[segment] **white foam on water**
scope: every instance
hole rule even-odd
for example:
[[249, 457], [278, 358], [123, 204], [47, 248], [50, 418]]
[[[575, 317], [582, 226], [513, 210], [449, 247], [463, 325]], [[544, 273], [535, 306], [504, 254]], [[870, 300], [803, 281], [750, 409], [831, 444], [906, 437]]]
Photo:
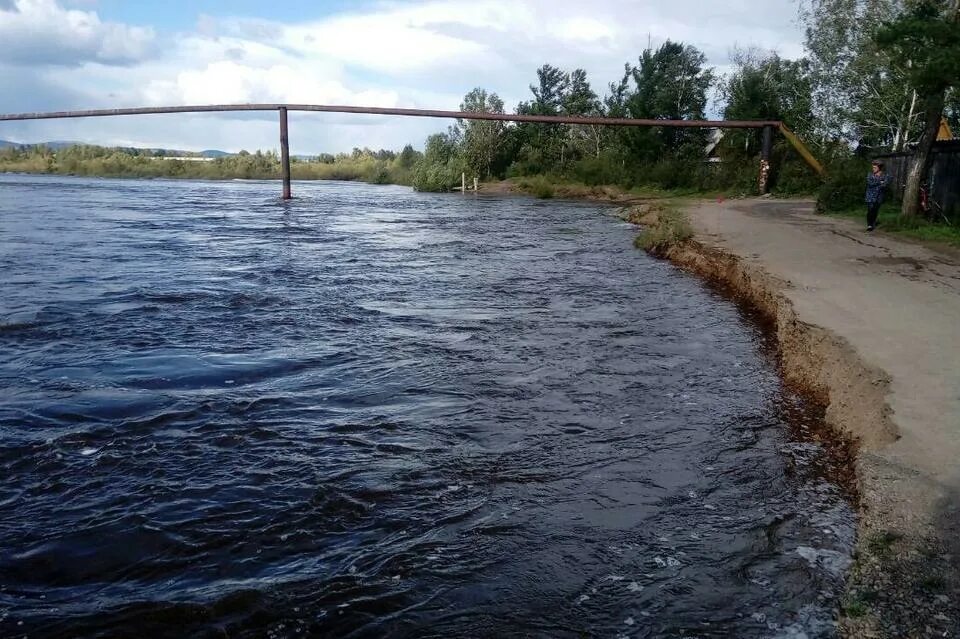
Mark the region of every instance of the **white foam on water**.
[[627, 590], [634, 593], [639, 592], [643, 590], [643, 586], [636, 582], [632, 582], [627, 585]]
[[798, 621], [787, 626], [779, 627], [774, 624], [768, 624], [776, 633], [771, 639], [808, 639], [812, 636], [816, 637], [823, 636], [834, 631], [836, 627], [831, 610], [816, 606], [808, 605], [801, 608], [798, 612]]
[[821, 568], [825, 570], [834, 577], [839, 577], [843, 575], [852, 563], [852, 559], [847, 554], [832, 550], [824, 549], [816, 549], [811, 547], [801, 546], [796, 549], [797, 554], [807, 561], [813, 568]]
[[675, 557], [669, 556], [665, 559], [659, 556], [654, 558], [654, 562], [656, 563], [659, 568], [674, 567], [678, 567], [682, 566], [682, 562]]
[[90, 456], [95, 454], [101, 450], [98, 448], [91, 447], [87, 447], [80, 450], [80, 455], [85, 456]]

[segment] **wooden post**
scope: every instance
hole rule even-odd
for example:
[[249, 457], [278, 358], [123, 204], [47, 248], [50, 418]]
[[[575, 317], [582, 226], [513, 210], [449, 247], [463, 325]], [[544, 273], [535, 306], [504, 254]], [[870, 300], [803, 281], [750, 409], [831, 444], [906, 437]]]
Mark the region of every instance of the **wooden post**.
[[773, 127], [769, 125], [763, 127], [762, 132], [762, 141], [760, 167], [760, 172], [758, 186], [759, 193], [762, 195], [769, 193], [769, 184], [770, 164], [773, 147]]
[[461, 191], [464, 195], [466, 192], [466, 185], [465, 172], [462, 172], [461, 177]]
[[283, 184], [282, 191], [282, 199], [287, 200], [291, 199], [291, 176], [289, 152], [288, 125], [287, 107], [279, 107], [280, 121], [281, 166]]
[[473, 181], [473, 190], [475, 193], [478, 192], [478, 178], [474, 176]]

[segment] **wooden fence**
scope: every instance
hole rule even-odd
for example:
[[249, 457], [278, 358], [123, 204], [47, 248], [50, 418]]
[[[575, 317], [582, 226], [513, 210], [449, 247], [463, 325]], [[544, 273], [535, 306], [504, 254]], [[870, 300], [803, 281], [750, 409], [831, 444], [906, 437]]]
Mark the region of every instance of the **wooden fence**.
[[[928, 179], [930, 186], [929, 192], [930, 198], [939, 204], [947, 216], [953, 220], [960, 220], [960, 139], [936, 142], [933, 148], [931, 165]], [[902, 199], [908, 170], [912, 153], [881, 154], [875, 158], [884, 162], [886, 170], [891, 177], [891, 193], [898, 199]]]

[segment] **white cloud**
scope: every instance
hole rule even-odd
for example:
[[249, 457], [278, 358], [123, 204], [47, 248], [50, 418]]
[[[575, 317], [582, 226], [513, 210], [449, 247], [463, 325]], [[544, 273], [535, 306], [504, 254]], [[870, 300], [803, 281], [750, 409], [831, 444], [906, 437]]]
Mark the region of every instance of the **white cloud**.
[[483, 44], [455, 37], [413, 24], [394, 15], [386, 14], [339, 18], [324, 23], [284, 28], [281, 36], [283, 44], [302, 55], [336, 59], [362, 67], [387, 73], [398, 73], [443, 67], [458, 68], [487, 54], [487, 47]]
[[614, 26], [589, 17], [584, 17], [564, 20], [553, 29], [553, 33], [563, 41], [582, 42], [594, 42], [604, 40], [612, 40], [616, 35], [616, 30]]
[[106, 64], [132, 64], [148, 56], [154, 37], [152, 29], [100, 21], [96, 12], [62, 8], [53, 0], [14, 0], [0, 9], [0, 62], [76, 66], [90, 61]]
[[391, 106], [397, 104], [397, 95], [394, 91], [382, 90], [351, 91], [338, 81], [316, 76], [305, 69], [287, 65], [274, 65], [267, 67], [255, 67], [231, 61], [210, 62], [205, 68], [180, 72], [174, 84], [153, 83], [146, 89], [155, 93], [150, 98], [155, 102], [174, 102], [192, 104], [264, 102], [281, 102], [319, 104], [361, 104], [375, 106]]
[[[728, 63], [728, 52], [735, 46], [775, 49], [787, 57], [799, 55], [802, 34], [794, 22], [795, 0], [768, 0], [759, 11], [755, 2], [735, 0], [714, 7], [697, 0], [593, 0], [587, 5], [578, 0], [433, 0], [428, 2], [367, 4], [324, 19], [286, 23], [202, 14], [191, 32], [163, 35], [164, 47], [149, 46], [156, 39], [150, 29], [101, 21], [92, 5], [83, 11], [64, 9], [53, 0], [0, 0], [0, 70], [34, 64], [33, 82], [42, 84], [45, 96], [29, 109], [246, 102], [291, 102], [456, 108], [465, 92], [478, 85], [500, 93], [509, 108], [529, 97], [527, 85], [535, 80], [535, 69], [546, 62], [567, 69], [584, 68], [598, 93], [622, 75], [624, 62], [635, 62], [649, 41], [656, 47], [668, 37], [699, 47], [720, 70]], [[228, 150], [276, 146], [276, 113], [223, 116], [173, 116], [120, 121], [106, 119], [17, 125], [21, 139], [79, 139], [92, 142], [161, 145], [198, 149], [219, 146]], [[398, 147], [407, 142], [421, 143], [427, 133], [446, 127], [444, 121], [344, 116], [297, 116], [291, 122], [291, 141], [296, 152], [340, 151], [357, 146]], [[9, 93], [0, 95], [0, 111], [25, 110]], [[0, 129], [0, 138], [10, 138], [8, 124]]]

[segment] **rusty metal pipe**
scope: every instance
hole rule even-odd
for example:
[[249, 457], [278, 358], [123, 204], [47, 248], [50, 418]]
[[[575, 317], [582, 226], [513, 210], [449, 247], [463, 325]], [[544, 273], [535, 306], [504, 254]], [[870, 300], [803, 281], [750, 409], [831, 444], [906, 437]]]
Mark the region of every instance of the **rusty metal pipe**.
[[265, 103], [260, 104], [204, 105], [129, 108], [0, 114], [0, 121], [9, 121], [158, 114], [261, 111], [277, 111], [284, 109], [291, 111], [363, 114], [375, 115], [505, 121], [550, 124], [571, 124], [613, 126], [629, 126], [693, 128], [762, 128], [766, 126], [780, 127], [779, 121], [749, 121], [669, 120], [596, 117], [557, 116], [484, 113], [423, 109], [392, 108], [334, 105], [285, 104]]

